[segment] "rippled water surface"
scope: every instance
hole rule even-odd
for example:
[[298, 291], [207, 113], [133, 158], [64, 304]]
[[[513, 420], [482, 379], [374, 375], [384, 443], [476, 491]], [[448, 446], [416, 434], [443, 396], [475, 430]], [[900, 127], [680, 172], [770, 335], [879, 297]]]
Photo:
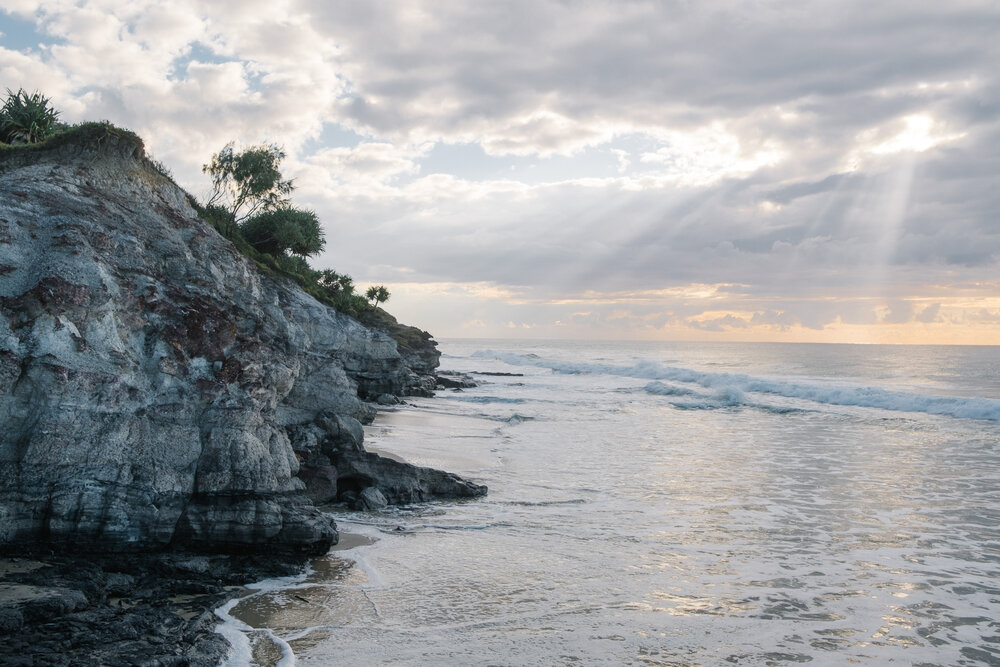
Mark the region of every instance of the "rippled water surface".
[[477, 375], [481, 385], [383, 413], [369, 430], [367, 443], [418, 464], [445, 468], [490, 485], [486, 499], [410, 507], [369, 515], [331, 508], [354, 547], [332, 552], [303, 577], [263, 583], [257, 592], [220, 610], [241, 651], [234, 659], [269, 664], [652, 664], [656, 665], [773, 664], [1000, 664], [1000, 348], [943, 348], [862, 346], [531, 343], [456, 341], [442, 344], [444, 369], [517, 375]]

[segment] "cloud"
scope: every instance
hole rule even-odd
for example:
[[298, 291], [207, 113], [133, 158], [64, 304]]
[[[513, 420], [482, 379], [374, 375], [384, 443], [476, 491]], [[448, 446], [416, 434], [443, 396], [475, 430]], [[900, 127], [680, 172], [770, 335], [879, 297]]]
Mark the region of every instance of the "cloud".
[[726, 314], [718, 317], [698, 318], [688, 318], [685, 323], [692, 328], [706, 331], [719, 332], [729, 329], [747, 329], [750, 325], [748, 318], [738, 316], [731, 314]]
[[696, 186], [709, 184], [725, 178], [749, 174], [764, 166], [774, 165], [783, 158], [784, 152], [774, 141], [746, 150], [738, 136], [726, 130], [719, 122], [688, 132], [673, 132], [661, 137], [662, 146], [654, 152], [643, 153], [640, 157], [640, 162], [664, 165], [663, 175], [679, 184]]
[[307, 159], [308, 169], [318, 170], [344, 183], [353, 183], [366, 180], [384, 183], [401, 176], [419, 173], [419, 159], [427, 154], [430, 149], [429, 145], [418, 147], [399, 147], [393, 144], [384, 142], [363, 142], [354, 147], [340, 147], [321, 149]]
[[940, 321], [939, 316], [941, 305], [940, 303], [934, 303], [924, 308], [916, 315], [915, 319], [920, 322], [928, 323]]
[[[839, 326], [945, 325], [980, 321], [936, 291], [940, 285], [987, 283], [998, 271], [1000, 141], [999, 14], [983, 2], [834, 2], [566, 3], [553, 1], [360, 3], [135, 1], [87, 3], [8, 2], [4, 11], [33, 24], [41, 46], [0, 50], [1, 84], [45, 91], [69, 121], [106, 118], [141, 132], [151, 149], [196, 196], [208, 187], [199, 167], [231, 138], [247, 144], [273, 140], [287, 149], [286, 172], [297, 180], [296, 202], [315, 209], [327, 226], [330, 249], [318, 262], [365, 280], [434, 285], [492, 285], [506, 296], [460, 290], [437, 296], [472, 309], [461, 322], [560, 324], [564, 327], [694, 327], [707, 331], [829, 332]], [[568, 309], [573, 299], [609, 302], [589, 313], [586, 326]], [[410, 288], [394, 297], [394, 305], [426, 294]], [[727, 286], [704, 294], [682, 293], [693, 285]]]
[[[800, 318], [789, 312], [785, 311], [778, 311], [771, 309], [754, 313], [750, 321], [750, 325], [761, 326], [761, 325], [774, 327], [780, 330], [785, 331], [797, 326], [802, 326], [803, 322]], [[822, 330], [822, 325], [810, 327]]]

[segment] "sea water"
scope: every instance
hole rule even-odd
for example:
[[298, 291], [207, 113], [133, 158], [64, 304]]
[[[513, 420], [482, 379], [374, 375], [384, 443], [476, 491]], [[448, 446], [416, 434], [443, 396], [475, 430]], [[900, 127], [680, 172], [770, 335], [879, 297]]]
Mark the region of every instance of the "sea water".
[[268, 664], [685, 665], [1000, 664], [1000, 347], [843, 346], [839, 345], [444, 341], [442, 368], [472, 373], [479, 385], [384, 411], [367, 430], [367, 446], [418, 464], [444, 468], [490, 486], [486, 498], [397, 508], [370, 515], [331, 507], [351, 546], [316, 560], [302, 577], [272, 581], [219, 611], [239, 650], [237, 660]]

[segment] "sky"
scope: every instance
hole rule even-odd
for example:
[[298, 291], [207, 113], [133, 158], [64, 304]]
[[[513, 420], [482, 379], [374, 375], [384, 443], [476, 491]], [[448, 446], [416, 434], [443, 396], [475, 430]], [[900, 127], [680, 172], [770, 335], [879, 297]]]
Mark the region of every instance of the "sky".
[[390, 289], [389, 311], [439, 337], [1000, 344], [1000, 1], [620, 1], [374, 2], [73, 0], [5, 0], [0, 12], [0, 88], [41, 90], [68, 122], [107, 120], [140, 133], [152, 155], [193, 195], [205, 198], [211, 185], [200, 167], [230, 140], [243, 147], [271, 141], [286, 149], [283, 173], [295, 180], [294, 204], [317, 211], [326, 231], [327, 248], [312, 264], [351, 275], [361, 287], [382, 283]]

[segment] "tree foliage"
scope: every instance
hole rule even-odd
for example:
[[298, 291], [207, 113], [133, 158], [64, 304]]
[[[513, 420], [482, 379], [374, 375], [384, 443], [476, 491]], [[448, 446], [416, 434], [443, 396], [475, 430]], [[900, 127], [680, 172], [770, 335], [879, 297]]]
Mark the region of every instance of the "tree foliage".
[[390, 293], [386, 287], [382, 285], [372, 286], [367, 290], [366, 295], [367, 300], [371, 301], [376, 308], [378, 304], [386, 302], [390, 298]]
[[356, 316], [374, 312], [378, 305], [387, 301], [390, 295], [385, 286], [373, 286], [367, 293], [367, 299], [355, 290], [352, 277], [329, 270], [318, 271], [310, 267], [306, 257], [317, 254], [323, 250], [325, 241], [323, 229], [315, 212], [293, 207], [287, 198], [293, 189], [292, 181], [282, 178], [279, 167], [285, 153], [275, 144], [254, 146], [238, 152], [231, 141], [202, 168], [213, 180], [213, 193], [204, 206], [199, 207], [202, 216], [264, 270], [277, 271], [296, 280], [309, 293], [342, 312]]
[[287, 205], [287, 196], [293, 189], [292, 180], [283, 179], [278, 166], [285, 156], [284, 151], [275, 144], [257, 145], [238, 152], [234, 148], [234, 143], [230, 142], [212, 158], [208, 164], [203, 165], [203, 171], [212, 177], [213, 191], [206, 206], [221, 206], [229, 212], [234, 223], [240, 223], [257, 214]]
[[371, 308], [362, 296], [354, 293], [355, 288], [352, 278], [345, 274], [340, 274], [329, 269], [318, 272], [317, 283], [323, 298], [338, 310], [356, 316]]
[[240, 227], [241, 234], [256, 250], [278, 256], [286, 252], [303, 257], [320, 253], [325, 245], [324, 233], [317, 216], [314, 212], [293, 207], [288, 204], [255, 215], [246, 220]]
[[345, 274], [339, 274], [332, 270], [327, 269], [320, 272], [318, 283], [322, 289], [332, 297], [344, 295], [349, 296], [353, 295], [354, 291], [353, 279], [349, 276]]
[[37, 91], [29, 94], [22, 87], [15, 93], [8, 88], [6, 101], [0, 110], [0, 141], [13, 144], [24, 144], [41, 142], [56, 132], [59, 128], [58, 117], [59, 113], [49, 105], [49, 99]]

